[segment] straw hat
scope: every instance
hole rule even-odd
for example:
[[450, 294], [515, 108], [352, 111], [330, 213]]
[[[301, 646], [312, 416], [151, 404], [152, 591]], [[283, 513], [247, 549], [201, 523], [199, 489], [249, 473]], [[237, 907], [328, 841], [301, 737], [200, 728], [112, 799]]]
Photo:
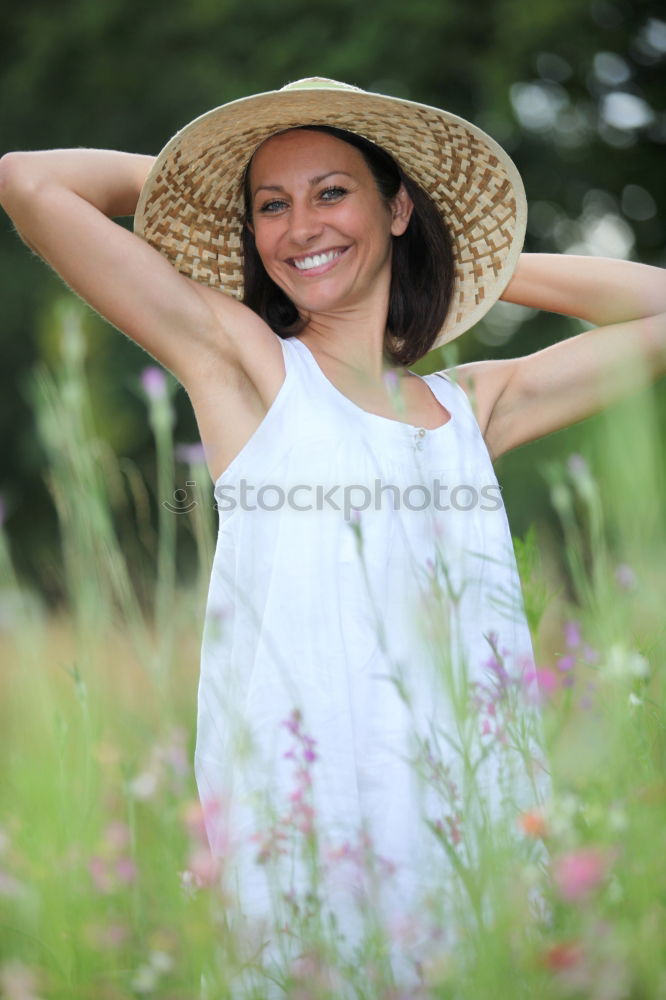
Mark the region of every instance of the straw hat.
[[244, 216], [242, 176], [253, 151], [272, 134], [298, 125], [327, 124], [359, 133], [390, 152], [405, 171], [429, 193], [445, 217], [453, 237], [456, 268], [454, 300], [447, 320], [432, 348], [457, 337], [483, 317], [499, 297], [513, 274], [523, 243], [527, 212], [524, 188], [516, 166], [500, 146], [479, 128], [446, 111], [405, 100], [369, 92], [329, 79], [313, 78], [298, 81], [278, 90], [239, 99], [205, 113], [181, 129], [160, 152], [140, 194], [134, 220], [134, 231], [167, 257], [182, 274], [243, 299], [243, 273], [241, 234]]

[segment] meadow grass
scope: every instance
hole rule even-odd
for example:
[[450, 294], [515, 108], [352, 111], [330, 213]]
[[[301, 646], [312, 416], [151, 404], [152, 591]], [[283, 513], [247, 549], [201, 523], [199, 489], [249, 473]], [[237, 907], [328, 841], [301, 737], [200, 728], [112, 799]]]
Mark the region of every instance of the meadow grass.
[[[77, 311], [71, 304], [62, 314], [62, 353], [58, 365], [34, 373], [34, 407], [46, 458], [46, 478], [59, 519], [66, 610], [49, 614], [16, 576], [7, 537], [0, 532], [2, 591], [0, 723], [3, 736], [0, 796], [0, 994], [8, 1000], [151, 997], [167, 999], [240, 997], [233, 975], [248, 953], [248, 941], [240, 940], [217, 882], [219, 868], [209, 852], [192, 770], [200, 637], [215, 527], [210, 503], [200, 502], [182, 519], [160, 503], [155, 561], [141, 581], [130, 569], [114, 527], [114, 506], [128, 469], [99, 442], [86, 389], [84, 340]], [[663, 566], [663, 462], [652, 393], [647, 390], [597, 424], [586, 457], [576, 454], [538, 470], [547, 480], [561, 535], [533, 529], [515, 544], [537, 659], [537, 683], [553, 791], [543, 807], [510, 817], [514, 837], [478, 839], [469, 854], [461, 852], [454, 808], [434, 834], [458, 878], [458, 893], [448, 894], [443, 921], [457, 920], [456, 934], [434, 941], [415, 996], [466, 1000], [508, 998], [666, 999], [666, 842]], [[368, 913], [367, 949], [352, 962], [337, 953], [319, 923], [316, 907], [307, 917], [294, 909], [292, 925], [303, 938], [305, 956], [285, 963], [284, 995], [296, 998], [362, 997], [398, 1000], [386, 967], [384, 938]], [[173, 496], [175, 471], [169, 392], [158, 373], [149, 371], [143, 381], [158, 460], [157, 497]], [[199, 572], [184, 586], [176, 575], [177, 530], [192, 532]], [[307, 775], [309, 745], [296, 716], [291, 725], [302, 773]], [[253, 997], [264, 999], [273, 987], [257, 961]], [[205, 471], [193, 451], [187, 479], [205, 483]], [[316, 847], [314, 831], [301, 824], [303, 851]], [[432, 893], [435, 930], [438, 892], [434, 880]]]

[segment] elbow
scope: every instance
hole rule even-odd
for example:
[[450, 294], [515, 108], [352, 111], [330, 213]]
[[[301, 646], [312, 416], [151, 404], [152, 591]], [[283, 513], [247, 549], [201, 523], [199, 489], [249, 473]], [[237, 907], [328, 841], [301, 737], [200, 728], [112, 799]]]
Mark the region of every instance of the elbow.
[[33, 180], [29, 165], [30, 153], [20, 152], [9, 152], [0, 157], [0, 204], [6, 207], [12, 200], [13, 196], [17, 193], [31, 190], [33, 186]]

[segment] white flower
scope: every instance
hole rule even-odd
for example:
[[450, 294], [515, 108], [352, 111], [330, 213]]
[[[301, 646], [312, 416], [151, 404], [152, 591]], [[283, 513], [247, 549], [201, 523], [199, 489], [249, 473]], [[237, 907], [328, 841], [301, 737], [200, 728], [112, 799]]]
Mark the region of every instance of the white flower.
[[161, 950], [154, 950], [150, 953], [149, 960], [150, 965], [157, 973], [165, 973], [171, 970], [174, 964], [172, 956]]
[[650, 670], [649, 663], [643, 655], [634, 650], [629, 650], [620, 643], [616, 643], [611, 647], [606, 655], [606, 670], [609, 676], [622, 680], [628, 680], [638, 678], [645, 678], [649, 676]]
[[557, 798], [551, 798], [544, 808], [544, 814], [547, 827], [555, 837], [564, 837], [572, 831], [574, 820], [580, 809], [580, 802], [577, 796], [566, 793]]
[[133, 798], [143, 801], [153, 797], [157, 789], [158, 782], [157, 775], [153, 772], [147, 771], [140, 774], [135, 778], [129, 782], [128, 789]]
[[153, 991], [157, 985], [158, 975], [155, 969], [149, 965], [142, 965], [136, 972], [131, 984], [134, 991], [140, 993], [148, 993]]

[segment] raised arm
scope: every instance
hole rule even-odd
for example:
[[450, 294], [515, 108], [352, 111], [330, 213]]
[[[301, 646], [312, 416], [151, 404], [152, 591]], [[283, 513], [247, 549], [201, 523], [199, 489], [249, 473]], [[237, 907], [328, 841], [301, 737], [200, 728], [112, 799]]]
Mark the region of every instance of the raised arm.
[[253, 313], [230, 297], [181, 275], [158, 251], [111, 219], [134, 214], [141, 187], [154, 161], [152, 157], [107, 150], [76, 149], [7, 153], [0, 161], [0, 202], [11, 217], [21, 238], [60, 274], [66, 283], [97, 311], [172, 371], [186, 387], [209, 367], [214, 357], [235, 361], [233, 335]]
[[473, 382], [475, 377], [494, 381], [495, 402], [487, 425], [486, 442], [493, 457], [593, 415], [666, 372], [666, 270], [623, 260], [554, 254], [522, 254], [513, 277], [501, 298], [505, 301], [572, 316], [598, 326], [525, 357], [495, 362], [481, 362], [460, 366], [461, 376]]
[[563, 254], [521, 254], [515, 273], [500, 299], [505, 301], [579, 318], [597, 326], [617, 324], [666, 312], [666, 270], [639, 263], [615, 259]]

